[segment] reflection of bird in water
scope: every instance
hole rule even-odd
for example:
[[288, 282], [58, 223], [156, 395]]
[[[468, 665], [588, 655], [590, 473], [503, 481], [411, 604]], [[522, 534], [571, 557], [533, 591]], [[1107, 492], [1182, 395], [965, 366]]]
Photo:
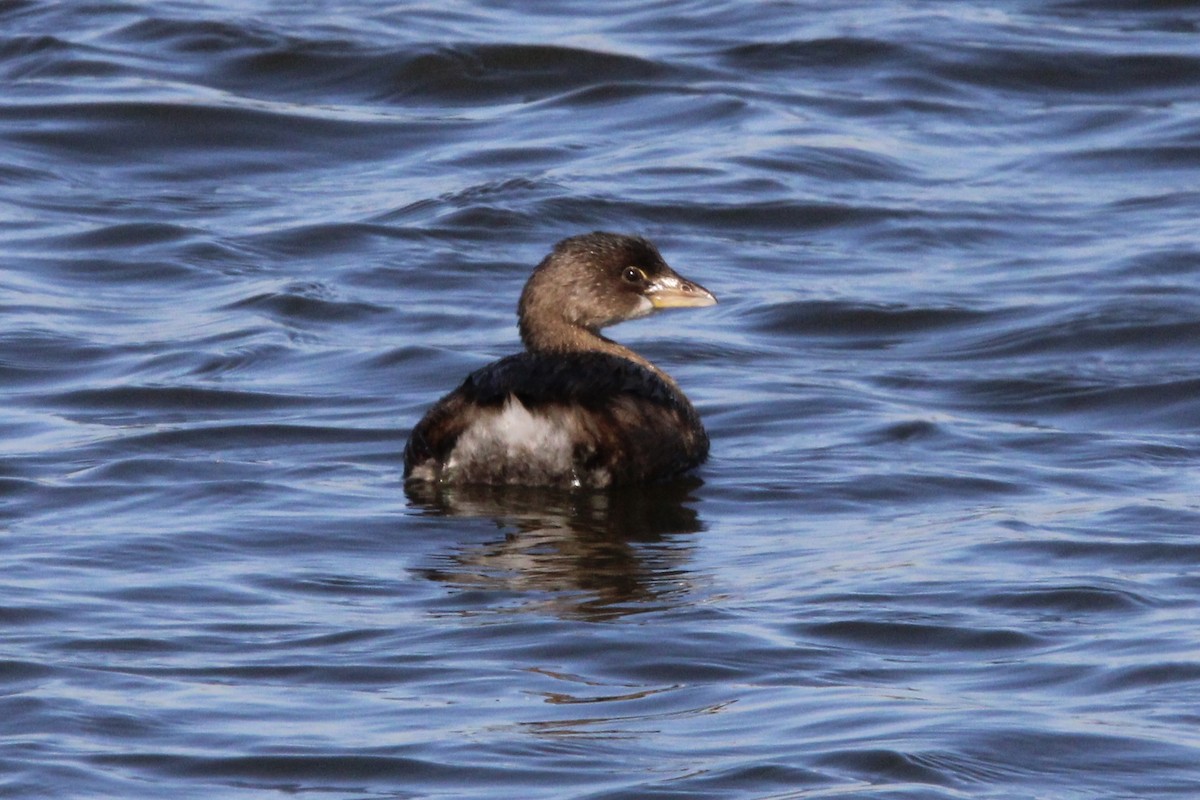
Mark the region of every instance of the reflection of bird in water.
[[681, 475], [706, 460], [710, 442], [696, 412], [673, 379], [635, 352], [600, 335], [600, 328], [665, 308], [710, 306], [717, 301], [710, 291], [675, 274], [648, 240], [599, 232], [561, 240], [532, 273], [519, 300], [519, 328], [526, 350], [475, 371], [460, 387], [436, 403], [412, 431], [405, 453], [406, 480], [453, 484], [523, 484], [594, 488], [659, 481]]
[[657, 486], [651, 492], [637, 487], [584, 493], [537, 487], [471, 485], [457, 487], [414, 482], [405, 487], [411, 503], [427, 513], [492, 518], [506, 531], [502, 537], [465, 547], [461, 543], [437, 559], [443, 564], [423, 571], [426, 577], [456, 586], [536, 593], [530, 600], [561, 614], [609, 617], [670, 602], [671, 597], [687, 592], [693, 580], [685, 567], [690, 548], [686, 535], [702, 529], [697, 512], [685, 504], [698, 479]]

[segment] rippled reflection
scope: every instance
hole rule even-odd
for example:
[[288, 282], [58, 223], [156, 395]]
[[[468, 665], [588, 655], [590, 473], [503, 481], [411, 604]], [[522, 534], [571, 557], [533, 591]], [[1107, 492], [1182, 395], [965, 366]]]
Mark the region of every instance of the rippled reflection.
[[546, 606], [557, 613], [604, 618], [671, 605], [671, 598], [686, 594], [692, 583], [687, 566], [692, 546], [680, 535], [698, 532], [704, 527], [691, 494], [701, 481], [692, 481], [603, 492], [575, 492], [535, 487], [435, 487], [417, 484], [405, 488], [411, 504], [433, 515], [494, 518], [501, 532], [494, 540], [466, 545], [455, 541], [439, 559], [443, 564], [423, 572], [431, 579], [462, 587], [480, 587], [529, 593], [528, 602]]

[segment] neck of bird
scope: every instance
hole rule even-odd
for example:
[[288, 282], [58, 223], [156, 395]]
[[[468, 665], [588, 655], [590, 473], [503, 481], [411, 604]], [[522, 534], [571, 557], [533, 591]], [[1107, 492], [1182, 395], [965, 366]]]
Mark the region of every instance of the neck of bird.
[[646, 359], [629, 348], [603, 336], [597, 331], [562, 320], [551, 323], [543, 322], [534, 328], [525, 324], [523, 319], [519, 327], [522, 341], [529, 352], [541, 354], [568, 353], [604, 353], [631, 361], [647, 369], [659, 377], [678, 393], [680, 389], [672, 378]]

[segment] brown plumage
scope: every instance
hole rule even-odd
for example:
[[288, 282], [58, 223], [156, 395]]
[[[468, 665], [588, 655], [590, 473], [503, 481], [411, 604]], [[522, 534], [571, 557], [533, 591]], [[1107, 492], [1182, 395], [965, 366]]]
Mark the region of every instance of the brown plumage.
[[710, 443], [697, 414], [674, 380], [636, 353], [600, 335], [600, 328], [665, 308], [709, 306], [717, 301], [706, 289], [675, 274], [651, 243], [641, 238], [598, 232], [565, 239], [535, 268], [522, 293], [518, 308], [519, 330], [527, 351], [499, 360], [472, 373], [461, 386], [435, 404], [413, 430], [405, 452], [405, 479], [430, 482], [545, 485], [598, 488], [613, 485], [659, 481], [680, 475], [705, 461]]

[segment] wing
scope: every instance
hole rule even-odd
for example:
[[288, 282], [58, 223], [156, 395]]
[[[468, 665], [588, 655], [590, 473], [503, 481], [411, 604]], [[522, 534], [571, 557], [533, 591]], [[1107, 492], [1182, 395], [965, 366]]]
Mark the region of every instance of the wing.
[[[499, 360], [471, 374], [459, 387], [434, 405], [413, 431], [405, 451], [405, 478], [437, 479], [463, 433], [477, 422], [496, 417], [512, 396], [533, 415], [572, 431], [576, 441], [574, 460], [577, 475], [594, 475], [596, 484], [638, 482], [676, 475], [698, 464], [707, 454], [708, 440], [694, 408], [657, 375], [641, 365], [619, 357], [597, 353], [547, 355], [522, 353]], [[495, 461], [472, 468], [489, 477], [483, 482], [509, 482], [514, 473], [529, 474], [529, 468], [512, 469]]]

